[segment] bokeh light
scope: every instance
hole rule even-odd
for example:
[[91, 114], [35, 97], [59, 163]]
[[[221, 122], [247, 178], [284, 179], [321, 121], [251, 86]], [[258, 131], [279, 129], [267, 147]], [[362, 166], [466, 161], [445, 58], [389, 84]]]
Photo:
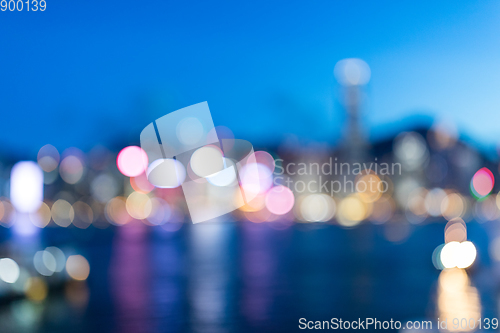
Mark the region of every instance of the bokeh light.
[[44, 202], [43, 202], [40, 207], [36, 212], [32, 213], [29, 214], [29, 217], [32, 223], [36, 226], [40, 228], [43, 228], [47, 226], [51, 220], [51, 210], [49, 206]]
[[213, 138], [217, 137], [219, 140], [220, 145], [221, 143], [221, 148], [226, 152], [230, 151], [233, 149], [235, 142], [235, 138], [233, 132], [228, 127], [219, 125], [210, 130], [208, 134], [207, 133], [207, 138]]
[[300, 207], [300, 212], [303, 219], [309, 222], [325, 222], [331, 220], [334, 216], [336, 207], [335, 202], [331, 197], [325, 194], [310, 194], [301, 200]]
[[[252, 200], [246, 203], [238, 209], [242, 210], [240, 211], [249, 212], [254, 212], [259, 211], [265, 208], [265, 202], [266, 196], [265, 192], [260, 194], [256, 195]], [[241, 200], [241, 198], [237, 197], [235, 199], [237, 207], [241, 205], [240, 204], [239, 200]]]
[[236, 172], [236, 165], [234, 161], [228, 158], [223, 158], [225, 166], [224, 170], [222, 170], [208, 177], [207, 176], [207, 181], [213, 185], [221, 187], [228, 186], [236, 184], [237, 179]]
[[366, 203], [361, 200], [357, 194], [353, 194], [341, 200], [338, 209], [337, 220], [340, 225], [347, 227], [352, 227], [358, 224], [368, 216], [371, 212], [371, 205]]
[[147, 218], [150, 214], [152, 210], [152, 203], [150, 197], [146, 194], [134, 191], [127, 197], [126, 202], [126, 209], [130, 216], [136, 219], [143, 219]]
[[215, 146], [207, 145], [209, 146], [202, 147], [196, 150], [192, 155], [190, 161], [190, 166], [193, 172], [198, 176], [203, 178], [214, 174], [224, 169], [224, 165], [223, 154], [219, 148]]
[[80, 281], [86, 280], [88, 278], [90, 271], [90, 266], [86, 258], [81, 255], [73, 255], [69, 256], [66, 262], [66, 270], [69, 276], [74, 279]]
[[73, 225], [81, 229], [85, 229], [91, 225], [94, 219], [94, 214], [92, 208], [86, 203], [82, 201], [77, 201], [72, 205], [74, 212], [74, 217], [73, 222], [72, 220]]
[[63, 199], [59, 199], [52, 205], [51, 210], [51, 215], [54, 222], [58, 225], [62, 227], [67, 227], [73, 222], [75, 215], [74, 209], [71, 204], [67, 201]]
[[46, 299], [48, 292], [48, 287], [46, 282], [42, 279], [38, 277], [29, 277], [25, 284], [25, 294], [28, 299], [35, 302], [40, 302]]
[[492, 191], [494, 184], [494, 177], [491, 171], [487, 168], [483, 167], [474, 174], [471, 181], [471, 191], [473, 195], [478, 199], [484, 198]]
[[155, 186], [149, 182], [146, 173], [143, 173], [138, 176], [130, 178], [130, 183], [132, 187], [135, 191], [144, 193], [148, 193], [154, 190]]
[[443, 200], [445, 199], [447, 195], [445, 191], [443, 189], [439, 188], [435, 188], [429, 191], [428, 191], [425, 197], [425, 207], [428, 214], [432, 216], [436, 217], [441, 215], [441, 209]]
[[147, 177], [149, 182], [156, 187], [161, 188], [175, 188], [180, 186], [184, 181], [186, 177], [186, 170], [182, 163], [176, 160], [172, 159], [158, 159], [150, 164], [147, 170]]
[[57, 247], [53, 246], [45, 248], [45, 252], [46, 252], [51, 254], [55, 260], [55, 266], [53, 266], [53, 271], [56, 272], [62, 272], [65, 267], [66, 257], [63, 251]]
[[257, 195], [260, 193], [264, 193], [273, 186], [273, 182], [272, 173], [268, 167], [262, 164], [258, 163], [248, 163], [242, 167], [239, 174], [240, 178], [241, 185], [245, 192], [253, 195]]
[[442, 199], [441, 206], [441, 212], [442, 216], [449, 220], [458, 217], [464, 217], [466, 210], [466, 203], [464, 198], [458, 193], [450, 192]]
[[478, 221], [479, 222], [493, 221], [498, 219], [500, 216], [500, 212], [497, 206], [496, 202], [496, 198], [493, 196], [488, 196], [483, 198], [479, 201], [474, 202], [474, 214]]
[[66, 183], [71, 184], [75, 184], [79, 182], [82, 178], [85, 170], [84, 165], [81, 159], [74, 155], [68, 155], [62, 160], [59, 168], [59, 172], [62, 178]]
[[115, 197], [109, 201], [106, 205], [105, 210], [105, 215], [108, 221], [112, 224], [118, 225], [122, 225], [126, 224], [132, 220], [132, 217], [128, 214], [126, 206], [126, 199], [123, 197]]
[[48, 173], [54, 171], [58, 167], [60, 159], [59, 153], [55, 147], [49, 144], [47, 144], [40, 149], [37, 156], [37, 161], [42, 170]]
[[120, 172], [124, 175], [128, 177], [134, 177], [138, 176], [145, 171], [148, 165], [148, 157], [145, 151], [141, 148], [137, 146], [128, 146], [120, 151], [117, 157], [117, 166]]
[[18, 265], [13, 259], [7, 258], [4, 258], [0, 259], [0, 279], [5, 282], [10, 284], [14, 283], [18, 280], [20, 273], [20, 269]]
[[176, 131], [177, 137], [179, 141], [183, 144], [187, 146], [191, 146], [196, 144], [200, 142], [204, 134], [204, 128], [200, 120], [194, 117], [188, 117], [183, 119], [177, 124]]
[[10, 198], [13, 205], [19, 212], [24, 212], [28, 213], [36, 211], [41, 206], [43, 199], [43, 172], [39, 166], [35, 163], [30, 161], [23, 161], [15, 164], [11, 171], [10, 186]]
[[358, 190], [359, 197], [362, 201], [366, 202], [371, 203], [379, 199], [384, 191], [387, 190], [379, 177], [375, 174], [369, 172], [369, 173], [363, 175], [357, 179], [356, 185], [356, 189]]
[[269, 211], [270, 212], [277, 215], [283, 215], [291, 211], [294, 204], [295, 200], [294, 196], [291, 190], [284, 186], [280, 185], [270, 189], [266, 196], [265, 203], [266, 206]]
[[172, 210], [169, 204], [164, 200], [160, 198], [151, 198], [151, 213], [147, 217], [147, 221], [151, 223], [151, 225], [160, 225], [168, 222], [172, 214]]
[[345, 86], [352, 86], [363, 85], [367, 84], [370, 79], [371, 73], [370, 69], [367, 63], [361, 59], [355, 58], [349, 58], [341, 60], [335, 65], [334, 72], [335, 76], [339, 83]]
[[460, 243], [455, 241], [453, 241], [446, 244], [441, 251], [441, 255], [440, 256], [441, 262], [445, 268], [453, 268], [457, 267], [462, 269], [470, 267], [474, 262], [477, 255], [477, 251], [473, 243], [468, 241]]
[[445, 269], [445, 268], [441, 261], [441, 252], [444, 247], [447, 244], [441, 244], [433, 251], [432, 256], [432, 262], [435, 268], [439, 270], [441, 270]]
[[397, 136], [394, 142], [394, 153], [403, 164], [408, 170], [414, 170], [421, 166], [428, 158], [428, 151], [425, 140], [419, 133], [413, 132], [404, 132]]
[[254, 153], [256, 162], [265, 166], [269, 169], [271, 173], [273, 173], [275, 169], [275, 161], [271, 154], [265, 151], [257, 151]]
[[467, 227], [465, 222], [460, 218], [457, 218], [450, 220], [445, 227], [445, 243], [456, 242], [463, 242], [467, 240]]
[[49, 276], [53, 275], [56, 270], [57, 263], [56, 259], [52, 253], [48, 251], [45, 250], [41, 251], [37, 251], [34, 256], [33, 261], [34, 266], [38, 273], [44, 276]]

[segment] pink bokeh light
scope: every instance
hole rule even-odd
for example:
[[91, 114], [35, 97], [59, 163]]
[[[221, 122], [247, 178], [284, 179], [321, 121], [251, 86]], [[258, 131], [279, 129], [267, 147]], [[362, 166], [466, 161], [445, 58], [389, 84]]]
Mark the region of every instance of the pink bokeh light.
[[492, 191], [494, 184], [494, 177], [491, 171], [487, 168], [483, 167], [474, 174], [472, 181], [473, 190], [480, 196], [483, 197], [487, 195]]
[[289, 212], [293, 207], [295, 200], [294, 196], [291, 190], [287, 187], [280, 185], [275, 187], [274, 187], [267, 193], [265, 201], [266, 206], [269, 211], [274, 214], [279, 215], [283, 215]]
[[137, 146], [130, 146], [121, 150], [117, 157], [117, 166], [120, 172], [124, 175], [130, 177], [136, 177], [142, 174], [146, 170], [148, 163], [148, 157], [144, 150]]

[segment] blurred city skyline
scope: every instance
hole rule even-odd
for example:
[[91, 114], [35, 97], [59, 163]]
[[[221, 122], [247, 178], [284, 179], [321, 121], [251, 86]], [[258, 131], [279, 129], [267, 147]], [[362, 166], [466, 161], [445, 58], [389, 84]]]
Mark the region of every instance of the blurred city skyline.
[[332, 74], [337, 60], [350, 57], [362, 57], [371, 67], [371, 80], [365, 88], [366, 97], [362, 113], [363, 124], [374, 140], [389, 132], [396, 133], [417, 114], [426, 123], [432, 118], [456, 124], [459, 131], [484, 147], [497, 145], [498, 108], [500, 97], [495, 88], [500, 84], [498, 18], [500, 3], [492, 1], [469, 3], [451, 2], [408, 4], [358, 2], [272, 3], [233, 4], [221, 3], [162, 3], [138, 4], [125, 0], [118, 6], [95, 1], [64, 3], [48, 3], [46, 12], [5, 12], [0, 23], [0, 67], [0, 107], [2, 114], [2, 153], [18, 154], [23, 158], [34, 158], [41, 146], [49, 143], [62, 150], [73, 145], [87, 151], [98, 143], [108, 146], [137, 142], [140, 130], [152, 120], [179, 108], [207, 100], [216, 122], [231, 128], [237, 137], [249, 140], [261, 146], [279, 142], [289, 133], [304, 139], [334, 143], [341, 137], [345, 114], [340, 103], [340, 88]]

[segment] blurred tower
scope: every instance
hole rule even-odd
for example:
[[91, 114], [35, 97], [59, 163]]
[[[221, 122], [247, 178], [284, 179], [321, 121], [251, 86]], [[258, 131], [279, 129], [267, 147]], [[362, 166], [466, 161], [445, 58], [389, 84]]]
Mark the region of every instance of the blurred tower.
[[367, 159], [368, 143], [362, 130], [360, 118], [360, 106], [362, 98], [362, 86], [368, 83], [370, 76], [370, 68], [363, 60], [354, 58], [340, 60], [335, 66], [334, 73], [338, 81], [343, 87], [343, 101], [347, 116], [347, 121], [343, 131], [345, 131], [341, 148], [342, 154], [348, 163], [358, 162], [361, 163]]

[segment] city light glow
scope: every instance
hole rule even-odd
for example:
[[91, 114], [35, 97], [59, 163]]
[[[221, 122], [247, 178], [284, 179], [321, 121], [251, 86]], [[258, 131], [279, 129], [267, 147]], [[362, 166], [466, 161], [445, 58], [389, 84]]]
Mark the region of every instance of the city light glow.
[[10, 196], [11, 202], [17, 211], [26, 213], [35, 212], [41, 206], [43, 199], [43, 172], [39, 166], [35, 163], [30, 161], [23, 161], [15, 164], [11, 171], [10, 186]]

